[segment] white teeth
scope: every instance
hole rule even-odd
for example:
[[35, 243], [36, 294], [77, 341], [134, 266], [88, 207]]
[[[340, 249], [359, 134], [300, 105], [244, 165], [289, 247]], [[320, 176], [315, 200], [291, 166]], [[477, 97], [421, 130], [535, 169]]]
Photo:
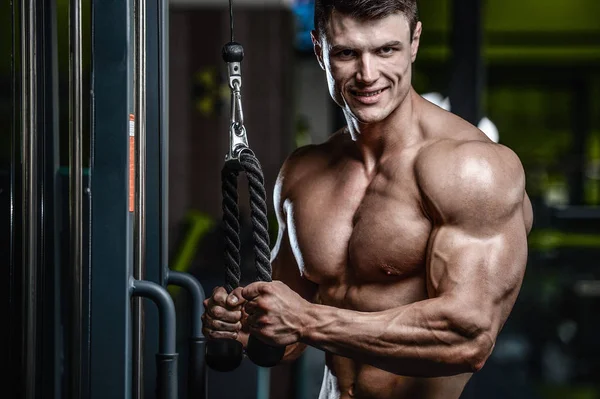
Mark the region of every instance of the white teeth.
[[381, 93], [383, 91], [381, 90], [377, 90], [379, 91], [371, 92], [356, 92], [357, 97], [358, 96], [369, 97], [377, 95]]

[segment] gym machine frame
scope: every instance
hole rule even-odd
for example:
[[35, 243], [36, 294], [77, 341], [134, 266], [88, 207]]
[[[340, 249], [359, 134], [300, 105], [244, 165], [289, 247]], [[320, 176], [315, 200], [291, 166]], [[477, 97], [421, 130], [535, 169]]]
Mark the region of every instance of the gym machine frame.
[[[168, 1], [150, 2], [134, 0], [119, 2], [93, 2], [93, 87], [92, 222], [92, 286], [91, 311], [94, 316], [92, 325], [90, 398], [123, 397], [142, 398], [152, 396], [148, 389], [156, 382], [157, 398], [177, 398], [177, 355], [175, 351], [175, 311], [173, 301], [165, 288], [166, 284], [180, 285], [190, 292], [192, 299], [192, 325], [188, 387], [188, 397], [206, 398], [206, 384], [204, 362], [204, 338], [201, 332], [200, 317], [203, 311], [204, 292], [198, 281], [191, 275], [168, 271], [168, 220], [168, 109], [167, 105], [168, 87]], [[154, 349], [156, 339], [159, 346], [155, 368], [144, 359], [144, 353]], [[153, 309], [145, 309], [138, 296], [151, 298], [158, 306], [158, 323]], [[147, 231], [159, 230], [159, 234], [145, 235]], [[104, 329], [105, 323], [111, 323], [111, 332]], [[143, 327], [160, 325], [156, 338], [156, 329]], [[122, 56], [126, 54], [126, 68], [122, 64]], [[127, 355], [133, 352], [133, 363]], [[133, 303], [131, 310], [128, 304], [131, 298]], [[153, 27], [147, 31], [147, 24]]]

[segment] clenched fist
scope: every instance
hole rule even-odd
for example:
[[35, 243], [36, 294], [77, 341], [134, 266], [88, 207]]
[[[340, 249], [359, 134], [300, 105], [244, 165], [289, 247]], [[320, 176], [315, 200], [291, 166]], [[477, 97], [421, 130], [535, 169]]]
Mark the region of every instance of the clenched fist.
[[204, 300], [205, 311], [202, 317], [204, 336], [210, 339], [234, 339], [240, 342], [246, 347], [248, 339], [248, 331], [244, 326], [247, 316], [242, 308], [246, 302], [242, 295], [242, 287], [237, 288], [228, 294], [224, 287], [216, 287], [213, 291], [212, 296]]
[[304, 299], [281, 281], [255, 282], [245, 287], [241, 293], [245, 299], [244, 311], [247, 316], [246, 324], [250, 333], [268, 344], [279, 346], [293, 345], [299, 342], [303, 334], [304, 327], [308, 323], [310, 303]]

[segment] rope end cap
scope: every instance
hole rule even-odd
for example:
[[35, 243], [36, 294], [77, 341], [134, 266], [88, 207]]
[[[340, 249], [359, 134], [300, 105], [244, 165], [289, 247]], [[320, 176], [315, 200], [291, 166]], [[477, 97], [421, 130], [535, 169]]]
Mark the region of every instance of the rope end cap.
[[222, 51], [222, 55], [225, 62], [229, 63], [234, 62], [240, 62], [243, 60], [244, 54], [243, 48], [241, 44], [234, 42], [230, 42], [225, 44]]

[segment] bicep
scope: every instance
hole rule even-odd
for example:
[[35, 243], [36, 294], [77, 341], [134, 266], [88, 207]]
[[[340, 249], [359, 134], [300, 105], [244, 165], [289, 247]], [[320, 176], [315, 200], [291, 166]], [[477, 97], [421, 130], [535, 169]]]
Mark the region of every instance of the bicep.
[[458, 309], [466, 317], [486, 317], [491, 328], [496, 332], [502, 327], [513, 306], [521, 286], [527, 260], [527, 231], [522, 212], [516, 212], [507, 220], [479, 229], [459, 224], [447, 224], [436, 227], [433, 232], [428, 250], [427, 281], [428, 292], [431, 297], [445, 297], [452, 298]]

